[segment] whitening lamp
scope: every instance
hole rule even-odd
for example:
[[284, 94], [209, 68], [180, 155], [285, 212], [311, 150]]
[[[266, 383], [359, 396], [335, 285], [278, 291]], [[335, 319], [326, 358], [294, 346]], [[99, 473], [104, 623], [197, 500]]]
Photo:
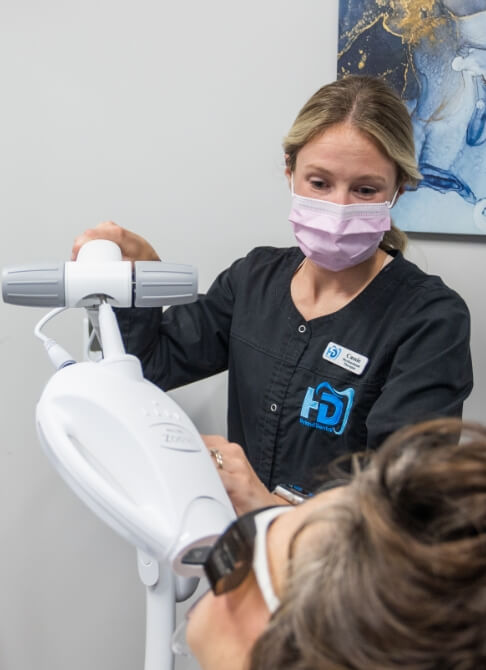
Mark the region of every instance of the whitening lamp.
[[[57, 370], [44, 389], [36, 409], [36, 427], [41, 444], [57, 471], [75, 492], [98, 516], [137, 548], [139, 574], [147, 589], [147, 624], [145, 670], [161, 670], [172, 667], [173, 659], [169, 641], [174, 625], [174, 599], [185, 599], [195, 587], [194, 580], [180, 579], [201, 576], [203, 562], [213, 542], [234, 518], [233, 508], [200, 435], [188, 417], [168, 395], [144, 378], [139, 359], [126, 354], [112, 306], [160, 306], [196, 300], [197, 277], [193, 267], [155, 262], [135, 263], [134, 269], [129, 261], [122, 261], [120, 249], [112, 241], [96, 240], [83, 245], [76, 262], [10, 267], [2, 272], [2, 294], [5, 302], [24, 305], [57, 307], [37, 325], [36, 330]], [[88, 307], [102, 350], [102, 360], [76, 363], [66, 351], [40, 331], [47, 321], [66, 307]]]

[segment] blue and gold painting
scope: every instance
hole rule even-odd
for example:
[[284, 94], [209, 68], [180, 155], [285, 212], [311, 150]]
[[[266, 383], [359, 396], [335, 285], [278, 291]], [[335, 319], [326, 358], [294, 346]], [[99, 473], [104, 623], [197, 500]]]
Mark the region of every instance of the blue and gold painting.
[[407, 106], [413, 120], [418, 164], [423, 178], [416, 190], [404, 193], [394, 209], [393, 217], [398, 226], [408, 232], [486, 235], [486, 0], [340, 0], [339, 19], [338, 78], [350, 73], [380, 76], [399, 93]]

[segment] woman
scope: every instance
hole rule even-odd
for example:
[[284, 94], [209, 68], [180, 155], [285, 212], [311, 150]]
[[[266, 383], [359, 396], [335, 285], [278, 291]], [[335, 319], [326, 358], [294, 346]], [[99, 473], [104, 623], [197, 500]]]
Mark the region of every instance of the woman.
[[[141, 358], [146, 376], [166, 390], [229, 369], [228, 441], [218, 435], [205, 438], [238, 513], [280, 501], [273, 492], [279, 484], [294, 484], [300, 489], [313, 489], [319, 472], [341, 454], [377, 447], [389, 433], [409, 422], [441, 415], [461, 416], [463, 402], [472, 389], [468, 310], [461, 298], [436, 277], [428, 276], [403, 258], [404, 236], [391, 226], [390, 209], [407, 185], [414, 185], [419, 177], [415, 161], [412, 127], [407, 110], [396, 94], [378, 79], [350, 77], [321, 88], [302, 108], [284, 143], [287, 177], [292, 194], [290, 219], [299, 246], [287, 249], [257, 248], [220, 275], [206, 294], [193, 304], [166, 310], [124, 310], [118, 316], [128, 350]], [[73, 248], [73, 259], [84, 242], [96, 238], [109, 238], [120, 244], [124, 257], [133, 260], [158, 259], [157, 253], [144, 239], [109, 222], [79, 236]]]
[[[266, 545], [271, 585], [277, 597], [276, 606], [269, 605], [263, 558], [256, 559], [244, 546], [247, 570], [244, 576], [238, 557], [238, 547], [245, 544], [234, 529], [246, 519], [242, 517], [219, 539], [205, 567], [218, 596], [208, 592], [190, 613], [186, 636], [203, 670], [260, 670], [272, 668], [299, 670], [474, 670], [486, 666], [486, 428], [467, 424], [460, 445], [456, 440], [462, 424], [454, 419], [441, 419], [400, 430], [388, 439], [369, 464], [351, 483], [314, 496], [311, 500], [275, 517], [266, 531]], [[221, 561], [222, 548], [230, 535], [233, 559], [241, 572], [239, 580], [232, 577], [228, 562]], [[251, 545], [261, 544], [262, 529]], [[243, 533], [249, 546], [251, 535]]]

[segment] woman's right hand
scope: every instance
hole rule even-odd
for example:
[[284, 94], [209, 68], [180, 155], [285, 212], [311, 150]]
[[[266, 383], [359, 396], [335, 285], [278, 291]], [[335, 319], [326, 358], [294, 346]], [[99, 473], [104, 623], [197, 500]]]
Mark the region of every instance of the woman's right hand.
[[109, 240], [117, 244], [121, 249], [123, 260], [138, 261], [144, 260], [153, 261], [159, 261], [160, 259], [157, 253], [149, 243], [142, 237], [120, 226], [113, 222], [110, 221], [101, 223], [94, 228], [87, 230], [75, 239], [73, 246], [71, 259], [75, 261], [81, 247], [87, 242], [98, 239]]

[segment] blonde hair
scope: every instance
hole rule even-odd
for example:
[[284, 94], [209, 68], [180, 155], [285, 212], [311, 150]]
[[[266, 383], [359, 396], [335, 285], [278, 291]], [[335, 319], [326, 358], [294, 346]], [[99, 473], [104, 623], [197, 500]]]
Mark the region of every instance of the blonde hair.
[[[415, 158], [415, 149], [412, 123], [407, 108], [398, 95], [381, 80], [375, 77], [351, 75], [320, 88], [308, 101], [300, 111], [283, 143], [287, 166], [291, 171], [295, 169], [297, 154], [304, 145], [333, 125], [345, 122], [350, 123], [373, 140], [381, 151], [394, 162], [397, 168], [397, 186], [408, 185], [415, 188], [421, 177]], [[406, 245], [407, 236], [393, 225], [391, 230], [386, 233], [380, 246], [385, 250], [398, 249], [402, 251]]]
[[403, 429], [391, 436], [374, 456], [369, 466], [355, 478], [341, 502], [313, 513], [302, 528], [312, 527], [312, 539], [293, 567], [279, 608], [253, 650], [250, 670], [263, 670], [269, 667], [303, 670], [475, 670], [486, 665], [486, 428], [473, 424], [462, 424], [458, 419], [439, 419]]

